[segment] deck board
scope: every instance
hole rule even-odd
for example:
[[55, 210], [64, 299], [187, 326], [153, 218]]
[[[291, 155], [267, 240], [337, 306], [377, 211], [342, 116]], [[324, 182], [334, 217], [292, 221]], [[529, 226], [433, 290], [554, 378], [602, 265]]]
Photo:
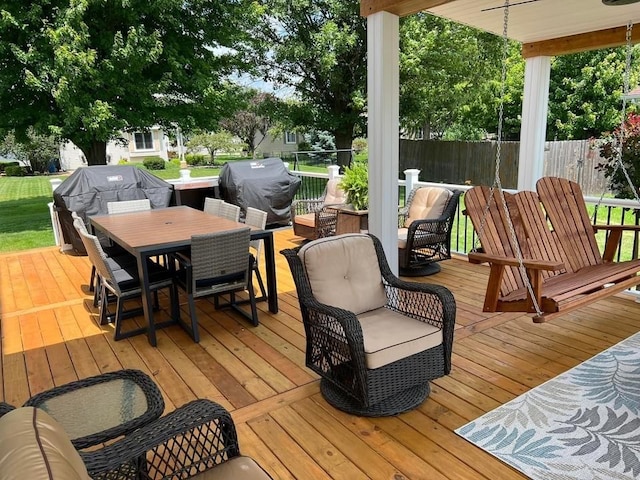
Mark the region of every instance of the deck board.
[[[613, 296], [543, 324], [535, 324], [525, 314], [481, 312], [489, 269], [455, 258], [441, 263], [442, 271], [434, 276], [411, 279], [444, 285], [453, 291], [458, 307], [451, 376], [433, 381], [431, 397], [416, 410], [391, 418], [358, 418], [336, 410], [320, 396], [318, 376], [304, 366], [305, 337], [295, 287], [283, 256], [276, 254], [280, 313], [270, 314], [265, 303], [259, 303], [260, 326], [254, 328], [230, 310], [216, 310], [210, 300], [197, 300], [201, 339], [198, 345], [178, 326], [158, 331], [158, 348], [151, 347], [143, 335], [114, 342], [112, 326], [99, 326], [88, 285], [91, 268], [86, 257], [62, 254], [55, 247], [0, 255], [1, 352], [0, 399], [19, 406], [31, 395], [72, 380], [122, 368], [137, 368], [152, 376], [159, 385], [168, 411], [196, 398], [210, 398], [230, 410], [236, 422], [242, 452], [252, 456], [277, 479], [424, 479], [435, 480], [470, 479], [525, 479], [522, 475], [454, 434], [455, 429], [583, 361], [640, 330], [640, 304], [624, 295]], [[276, 251], [301, 244], [290, 229], [276, 232]], [[188, 319], [186, 298], [181, 299], [181, 314]], [[169, 302], [163, 292], [160, 304], [165, 311]], [[139, 325], [141, 317], [129, 321]]]

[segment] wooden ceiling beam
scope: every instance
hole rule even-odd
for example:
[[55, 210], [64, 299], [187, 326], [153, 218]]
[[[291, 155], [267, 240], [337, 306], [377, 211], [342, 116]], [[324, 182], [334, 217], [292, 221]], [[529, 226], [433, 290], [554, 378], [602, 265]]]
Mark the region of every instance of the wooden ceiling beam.
[[361, 16], [366, 17], [372, 14], [384, 11], [394, 14], [400, 17], [411, 15], [426, 9], [431, 8], [455, 1], [456, 0], [361, 0], [360, 7], [360, 12]]
[[[522, 49], [522, 54], [524, 58], [540, 56], [555, 56], [605, 48], [611, 48], [626, 45], [626, 25], [608, 29], [552, 39], [542, 41], [523, 44]], [[634, 28], [632, 34], [632, 43], [636, 43], [640, 42], [640, 29]]]

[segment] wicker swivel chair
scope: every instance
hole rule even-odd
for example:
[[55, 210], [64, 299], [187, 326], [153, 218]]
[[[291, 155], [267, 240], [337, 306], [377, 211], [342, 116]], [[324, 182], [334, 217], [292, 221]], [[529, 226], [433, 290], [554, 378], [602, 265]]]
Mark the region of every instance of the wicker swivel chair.
[[451, 233], [461, 191], [437, 187], [416, 187], [410, 194], [405, 208], [401, 210], [399, 220], [398, 241], [399, 271], [401, 276], [424, 276], [434, 274], [440, 271], [439, 261], [451, 258]]
[[[123, 331], [122, 322], [126, 318], [141, 314], [141, 309], [125, 310], [124, 303], [128, 300], [140, 297], [142, 290], [137, 264], [120, 265], [112, 259], [108, 260], [97, 237], [82, 231], [77, 225], [77, 230], [91, 262], [95, 267], [100, 279], [99, 305], [100, 317], [100, 325], [114, 322], [114, 339], [119, 340], [147, 332], [147, 326]], [[160, 328], [179, 321], [179, 310], [177, 290], [174, 280], [174, 273], [149, 260], [149, 290], [155, 294], [159, 289], [166, 288], [170, 289], [171, 320], [150, 326], [150, 328]], [[109, 313], [108, 307], [111, 297], [116, 297], [116, 308], [113, 314]]]
[[[177, 282], [180, 287], [184, 289], [188, 296], [191, 320], [191, 325], [182, 324], [190, 332], [197, 343], [199, 338], [195, 298], [214, 295], [214, 304], [216, 308], [230, 307], [237, 311], [250, 320], [253, 325], [258, 325], [258, 320], [255, 296], [251, 279], [251, 268], [254, 261], [249, 251], [250, 239], [250, 227], [233, 230], [200, 235], [191, 236], [191, 248], [189, 253], [179, 252], [174, 255], [178, 265]], [[236, 300], [236, 292], [248, 290], [251, 307], [251, 315], [244, 311]], [[220, 294], [229, 294], [230, 298], [227, 303], [220, 303]]]
[[403, 282], [393, 275], [387, 263], [381, 244], [375, 236], [362, 234], [347, 234], [313, 241], [298, 249], [288, 249], [281, 252], [287, 258], [295, 282], [306, 334], [306, 365], [321, 376], [321, 392], [328, 402], [337, 408], [353, 414], [368, 416], [393, 415], [414, 408], [423, 402], [430, 392], [429, 381], [450, 373], [452, 346], [456, 307], [453, 295], [445, 287], [420, 283]]
[[346, 195], [339, 185], [340, 179], [336, 178], [328, 181], [326, 188], [321, 198], [317, 199], [301, 200], [294, 201], [291, 206], [291, 220], [295, 235], [303, 237], [311, 240], [334, 235], [335, 233], [337, 218], [337, 211], [330, 206], [342, 205], [346, 205]]

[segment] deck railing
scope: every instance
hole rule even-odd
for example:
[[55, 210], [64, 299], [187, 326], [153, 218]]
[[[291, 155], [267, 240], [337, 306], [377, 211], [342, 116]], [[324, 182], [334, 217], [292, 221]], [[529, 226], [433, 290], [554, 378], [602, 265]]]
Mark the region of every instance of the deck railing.
[[[640, 225], [640, 207], [636, 201], [612, 198], [584, 197], [592, 219], [596, 219], [598, 224], [633, 225]], [[464, 194], [460, 200], [454, 223], [451, 248], [455, 253], [465, 254], [477, 246], [477, 237], [469, 218], [463, 214], [464, 208]], [[336, 167], [329, 167], [329, 173], [312, 173], [294, 170], [291, 172], [301, 177], [302, 183], [295, 197], [307, 199], [320, 197], [329, 179], [338, 176], [337, 169], [331, 170]], [[407, 171], [406, 178], [398, 180], [400, 206], [403, 206], [411, 189], [417, 186], [437, 186], [465, 191], [473, 187], [466, 185], [457, 185], [417, 181], [417, 171]], [[617, 261], [637, 259], [640, 247], [640, 234], [626, 231], [621, 238], [617, 255]], [[597, 239], [602, 249], [606, 240], [606, 232], [602, 231], [597, 234]], [[505, 190], [514, 194], [514, 190]]]

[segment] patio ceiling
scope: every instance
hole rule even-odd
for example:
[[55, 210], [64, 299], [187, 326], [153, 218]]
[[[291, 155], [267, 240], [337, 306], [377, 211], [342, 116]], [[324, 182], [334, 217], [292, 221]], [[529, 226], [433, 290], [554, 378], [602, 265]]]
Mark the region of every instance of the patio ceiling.
[[[523, 43], [523, 56], [528, 57], [542, 55], [557, 55], [599, 48], [624, 45], [627, 22], [640, 23], [640, 3], [614, 6], [606, 6], [599, 0], [512, 0], [509, 12], [509, 38]], [[365, 16], [384, 11], [400, 16], [405, 16], [424, 11], [464, 24], [501, 35], [503, 30], [503, 0], [361, 0], [361, 14]], [[640, 28], [635, 28], [633, 34], [633, 42], [640, 42]]]

